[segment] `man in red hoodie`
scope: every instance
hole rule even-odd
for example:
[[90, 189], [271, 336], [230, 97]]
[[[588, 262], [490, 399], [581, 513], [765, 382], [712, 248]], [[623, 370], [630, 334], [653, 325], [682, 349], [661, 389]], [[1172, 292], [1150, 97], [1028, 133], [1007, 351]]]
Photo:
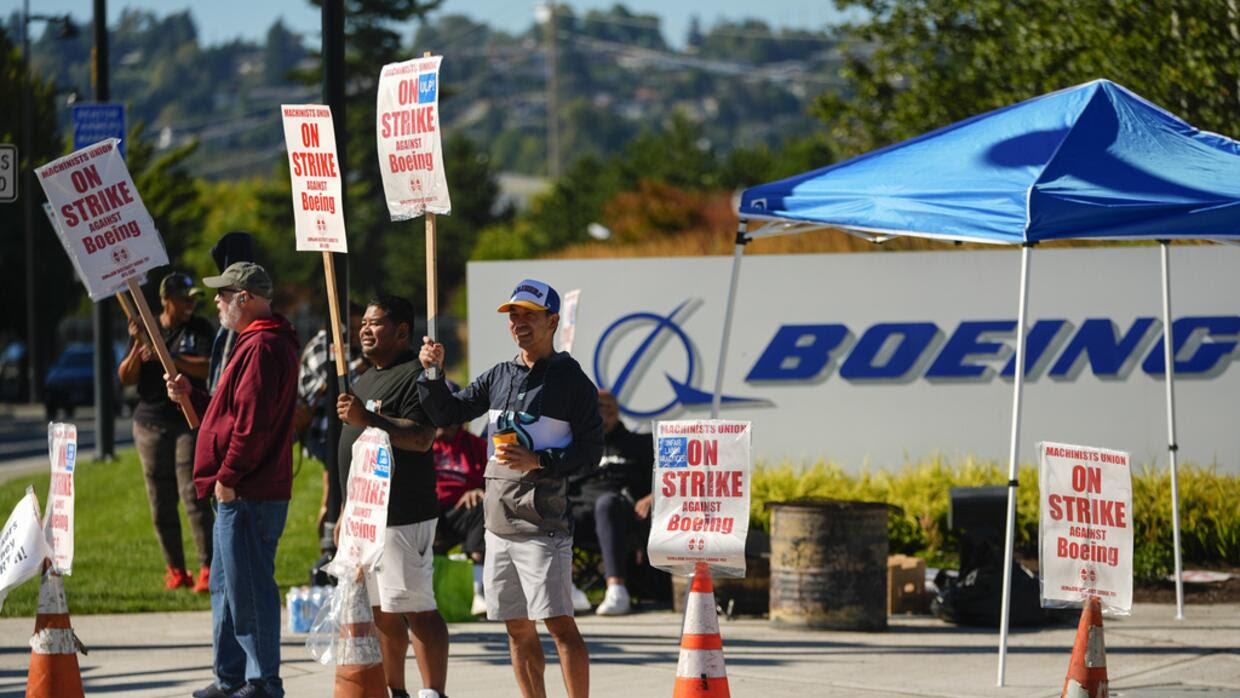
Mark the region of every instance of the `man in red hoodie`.
[[273, 573], [277, 545], [284, 528], [292, 484], [291, 452], [298, 371], [298, 342], [290, 322], [271, 311], [272, 281], [261, 265], [239, 261], [227, 267], [221, 275], [202, 279], [205, 286], [218, 290], [215, 299], [221, 326], [238, 332], [236, 343], [212, 396], [190, 384], [183, 375], [165, 376], [170, 399], [189, 394], [202, 418], [192, 474], [199, 497], [213, 495], [216, 508], [214, 531], [215, 549], [210, 571], [215, 683], [193, 693], [195, 698], [283, 698], [284, 692], [280, 675], [280, 601]]

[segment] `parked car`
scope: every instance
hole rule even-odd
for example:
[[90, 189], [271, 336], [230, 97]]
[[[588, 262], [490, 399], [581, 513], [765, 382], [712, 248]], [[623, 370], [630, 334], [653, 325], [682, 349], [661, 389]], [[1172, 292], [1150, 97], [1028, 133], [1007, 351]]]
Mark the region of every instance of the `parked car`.
[[[71, 342], [47, 371], [44, 387], [44, 402], [48, 420], [55, 419], [58, 412], [63, 411], [66, 418], [72, 418], [75, 407], [94, 404], [94, 343], [80, 342]], [[126, 351], [126, 344], [114, 341], [113, 368], [110, 375], [114, 388], [115, 409], [120, 410], [125, 403], [116, 370]]]
[[20, 341], [15, 341], [8, 344], [0, 354], [0, 401], [9, 402], [26, 402], [29, 398], [29, 388], [27, 375], [26, 348], [24, 343]]

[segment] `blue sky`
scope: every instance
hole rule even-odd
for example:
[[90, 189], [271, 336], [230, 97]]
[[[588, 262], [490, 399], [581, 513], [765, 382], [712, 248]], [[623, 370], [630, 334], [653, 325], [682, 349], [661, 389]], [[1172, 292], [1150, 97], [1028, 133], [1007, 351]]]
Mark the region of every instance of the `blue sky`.
[[[125, 7], [138, 7], [164, 14], [190, 9], [200, 32], [200, 44], [212, 44], [238, 37], [260, 39], [274, 20], [280, 16], [292, 30], [304, 33], [311, 43], [317, 44], [320, 24], [318, 10], [304, 0], [152, 0], [110, 0], [107, 5], [111, 24]], [[774, 26], [816, 29], [839, 21], [841, 16], [830, 0], [769, 0], [763, 3], [743, 0], [626, 0], [622, 2], [632, 11], [659, 14], [662, 18], [665, 38], [675, 45], [682, 45], [691, 16], [697, 15], [706, 28], [722, 19], [738, 19], [757, 16]], [[465, 14], [507, 31], [526, 29], [533, 20], [535, 2], [531, 0], [447, 0], [441, 12]], [[89, 20], [93, 5], [90, 0], [33, 0], [30, 4], [32, 13], [51, 14], [71, 13], [78, 19]], [[616, 4], [617, 0], [567, 0], [578, 14], [591, 9], [605, 9]], [[21, 0], [0, 0], [0, 16], [6, 17], [23, 6]], [[42, 27], [33, 30], [37, 36]]]

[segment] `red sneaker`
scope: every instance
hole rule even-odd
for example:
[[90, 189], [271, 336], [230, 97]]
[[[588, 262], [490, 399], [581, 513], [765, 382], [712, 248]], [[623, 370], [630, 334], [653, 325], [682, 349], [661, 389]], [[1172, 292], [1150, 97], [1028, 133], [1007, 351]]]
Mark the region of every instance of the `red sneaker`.
[[193, 577], [186, 571], [169, 567], [166, 572], [165, 577], [165, 590], [173, 590], [182, 587], [191, 587], [194, 583]]
[[209, 567], [204, 567], [200, 568], [197, 578], [193, 585], [193, 591], [196, 593], [209, 593], [209, 578], [210, 574]]

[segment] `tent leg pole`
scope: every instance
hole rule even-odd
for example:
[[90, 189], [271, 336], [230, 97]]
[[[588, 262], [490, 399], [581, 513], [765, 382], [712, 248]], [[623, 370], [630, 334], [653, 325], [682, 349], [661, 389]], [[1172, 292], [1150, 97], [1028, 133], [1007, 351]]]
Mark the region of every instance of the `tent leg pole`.
[[1176, 620], [1183, 620], [1183, 591], [1177, 465], [1177, 456], [1178, 446], [1176, 436], [1174, 392], [1174, 347], [1172, 337], [1172, 326], [1169, 269], [1169, 240], [1160, 240], [1162, 275], [1163, 330], [1165, 385], [1166, 395], [1168, 437], [1168, 450], [1171, 486], [1173, 537], [1173, 550], [1176, 597]]
[[745, 246], [750, 240], [747, 236], [747, 220], [742, 218], [739, 223], [736, 238], [731, 277], [726, 304], [725, 315], [719, 352], [716, 376], [711, 406], [711, 419], [718, 419], [721, 405], [725, 363], [733, 316], [735, 299], [739, 278], [740, 267]]
[[1021, 250], [1021, 267], [1013, 398], [1012, 421], [1009, 452], [1008, 489], [1000, 627], [999, 657], [996, 686], [1001, 687], [1005, 686], [1006, 655], [1010, 613], [1011, 584], [1013, 568], [1018, 476], [1018, 452], [1021, 416], [1023, 378], [1025, 373], [1026, 325], [1029, 268], [1031, 246], [1027, 244]]

